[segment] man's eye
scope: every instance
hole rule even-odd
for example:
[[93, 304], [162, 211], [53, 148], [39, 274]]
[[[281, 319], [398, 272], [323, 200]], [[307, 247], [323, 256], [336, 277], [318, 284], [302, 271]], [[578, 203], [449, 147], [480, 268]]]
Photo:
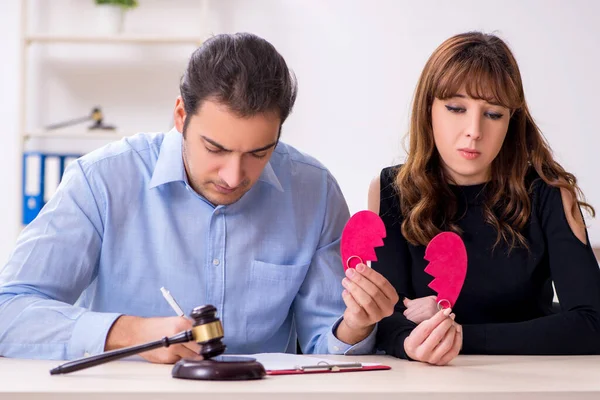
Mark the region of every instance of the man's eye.
[[222, 151], [223, 150], [217, 149], [211, 149], [207, 147], [205, 147], [208, 152], [218, 154], [216, 153], [221, 153]]

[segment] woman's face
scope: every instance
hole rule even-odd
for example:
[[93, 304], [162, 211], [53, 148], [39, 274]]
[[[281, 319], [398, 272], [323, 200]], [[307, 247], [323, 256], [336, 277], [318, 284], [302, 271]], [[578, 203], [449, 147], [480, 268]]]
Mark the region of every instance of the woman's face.
[[444, 100], [435, 98], [432, 105], [432, 123], [435, 145], [441, 157], [442, 165], [448, 175], [459, 185], [472, 185], [487, 182], [490, 178], [491, 164], [498, 154], [501, 148], [507, 133], [510, 117], [510, 110], [505, 107], [469, 97], [464, 90], [459, 90], [455, 96]]

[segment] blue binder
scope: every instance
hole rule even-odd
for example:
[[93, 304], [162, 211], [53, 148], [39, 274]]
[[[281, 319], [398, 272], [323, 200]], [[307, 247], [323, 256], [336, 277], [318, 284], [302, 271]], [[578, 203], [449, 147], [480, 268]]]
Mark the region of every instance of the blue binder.
[[22, 193], [23, 204], [22, 213], [23, 218], [21, 222], [25, 225], [34, 220], [51, 196], [62, 178], [67, 163], [80, 157], [80, 154], [68, 154], [48, 153], [37, 151], [30, 151], [23, 154], [23, 170]]

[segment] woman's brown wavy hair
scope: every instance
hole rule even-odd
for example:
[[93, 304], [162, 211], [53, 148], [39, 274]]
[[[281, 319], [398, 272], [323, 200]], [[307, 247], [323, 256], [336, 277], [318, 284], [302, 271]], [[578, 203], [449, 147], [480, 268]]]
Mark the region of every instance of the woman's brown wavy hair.
[[412, 245], [427, 245], [434, 236], [443, 230], [449, 230], [460, 233], [460, 228], [456, 225], [457, 201], [449, 186], [450, 177], [443, 170], [433, 136], [431, 108], [435, 97], [442, 100], [452, 97], [462, 88], [468, 96], [504, 106], [512, 110], [506, 137], [501, 149], [491, 166], [491, 180], [486, 184], [484, 210], [486, 222], [496, 228], [498, 234], [496, 245], [503, 241], [512, 249], [515, 245], [528, 247], [522, 232], [530, 216], [532, 205], [525, 179], [532, 167], [543, 181], [554, 187], [566, 189], [575, 200], [570, 213], [579, 213], [579, 206], [583, 206], [595, 217], [595, 211], [584, 199], [575, 177], [554, 160], [550, 147], [533, 120], [526, 104], [520, 72], [514, 56], [506, 44], [498, 36], [477, 32], [469, 32], [452, 37], [440, 45], [429, 58], [422, 73], [415, 92], [409, 131], [409, 150], [405, 164], [400, 168], [395, 181], [400, 197], [401, 210], [403, 215], [402, 234]]

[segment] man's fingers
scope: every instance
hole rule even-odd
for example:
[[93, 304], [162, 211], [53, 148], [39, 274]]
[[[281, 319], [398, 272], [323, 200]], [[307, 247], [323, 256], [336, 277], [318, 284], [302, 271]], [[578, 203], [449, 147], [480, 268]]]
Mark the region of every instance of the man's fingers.
[[[372, 300], [376, 302], [378, 307], [382, 309], [388, 308], [390, 301], [380, 289], [372, 282], [362, 274], [352, 269], [347, 269], [346, 275], [348, 280], [367, 294]], [[358, 302], [362, 305], [367, 301], [372, 301], [361, 294], [355, 291], [353, 285], [345, 286], [355, 297]]]
[[192, 342], [186, 342], [188, 343], [183, 343], [183, 346], [198, 354], [200, 353], [201, 347], [198, 343]]
[[366, 318], [365, 312], [362, 307], [358, 303], [350, 292], [345, 289], [342, 293], [342, 297], [345, 304], [347, 308], [347, 312], [354, 314], [361, 318]]
[[358, 304], [365, 310], [366, 314], [371, 318], [368, 319], [379, 319], [383, 318], [381, 308], [375, 299], [369, 294], [360, 286], [352, 281], [348, 278], [344, 278], [342, 284], [353, 297]]
[[175, 354], [181, 358], [197, 360], [201, 360], [203, 358], [202, 357], [199, 353], [192, 350], [184, 345], [179, 345], [175, 351]]
[[[356, 270], [348, 269], [346, 273], [348, 279], [370, 296], [370, 299], [362, 295], [355, 292], [352, 287], [346, 286], [351, 292], [359, 303], [364, 306], [372, 301], [376, 302], [376, 307], [373, 307], [373, 310], [368, 310], [369, 314], [379, 319], [389, 315], [393, 312], [393, 308], [397, 303], [399, 298], [394, 289], [395, 298], [393, 300], [388, 297], [381, 288], [367, 278], [367, 277]], [[359, 271], [362, 264], [357, 267]], [[365, 267], [361, 269], [370, 269]], [[373, 272], [374, 274], [378, 274], [377, 272]]]
[[359, 264], [356, 269], [358, 273], [359, 273], [379, 288], [384, 295], [395, 304], [399, 301], [399, 297], [396, 290], [386, 278], [382, 275], [376, 271], [370, 268], [363, 264]]

